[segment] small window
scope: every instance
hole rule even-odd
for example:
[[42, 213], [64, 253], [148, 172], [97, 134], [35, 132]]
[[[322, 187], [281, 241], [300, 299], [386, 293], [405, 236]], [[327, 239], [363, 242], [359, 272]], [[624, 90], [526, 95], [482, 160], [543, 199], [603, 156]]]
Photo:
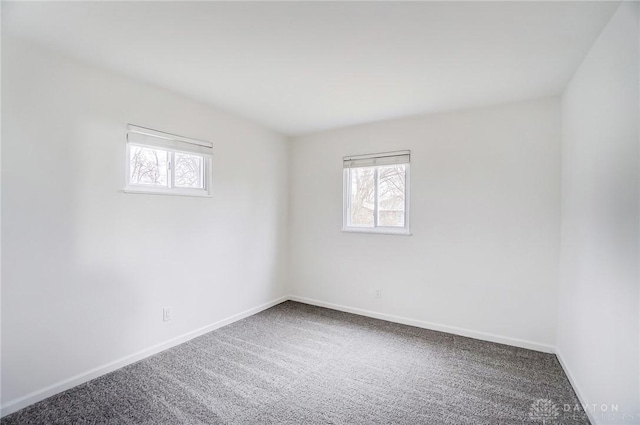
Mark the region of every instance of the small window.
[[212, 144], [208, 142], [197, 140], [136, 126], [130, 125], [127, 137], [126, 185], [125, 192], [197, 196], [210, 196], [210, 187]]
[[409, 220], [409, 173], [410, 155], [408, 151], [344, 157], [343, 162], [344, 194], [343, 231], [410, 235]]

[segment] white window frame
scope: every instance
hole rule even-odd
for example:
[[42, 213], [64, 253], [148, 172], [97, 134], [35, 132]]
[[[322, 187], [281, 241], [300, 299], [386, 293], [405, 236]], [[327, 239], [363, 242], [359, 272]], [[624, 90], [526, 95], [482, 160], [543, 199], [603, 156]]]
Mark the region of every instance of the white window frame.
[[[346, 232], [380, 234], [395, 235], [403, 235], [407, 236], [411, 235], [410, 224], [410, 151], [406, 150], [402, 151], [388, 152], [373, 154], [348, 156], [343, 158], [343, 222], [342, 231]], [[391, 164], [401, 164], [405, 165], [405, 184], [404, 227], [386, 226], [378, 226], [378, 169]], [[370, 227], [349, 225], [349, 220], [351, 209], [351, 170], [355, 168], [364, 168], [366, 167], [375, 168], [374, 175], [374, 189], [375, 193], [374, 212], [374, 226]]]
[[[189, 138], [129, 124], [127, 136], [125, 169], [126, 177], [125, 193], [140, 194], [172, 195], [200, 197], [211, 197], [212, 144], [210, 142]], [[131, 174], [130, 165], [131, 146], [142, 147], [161, 150], [168, 152], [168, 163], [167, 186], [161, 186], [134, 184], [130, 182]], [[176, 153], [195, 155], [202, 157], [203, 188], [194, 188], [176, 187], [173, 169]]]

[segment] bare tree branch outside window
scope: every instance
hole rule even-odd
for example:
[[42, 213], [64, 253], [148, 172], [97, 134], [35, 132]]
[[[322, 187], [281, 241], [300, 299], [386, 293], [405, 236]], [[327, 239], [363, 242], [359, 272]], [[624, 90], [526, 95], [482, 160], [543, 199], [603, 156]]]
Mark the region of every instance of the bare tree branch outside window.
[[167, 185], [167, 152], [162, 150], [137, 146], [131, 146], [130, 157], [130, 181], [132, 184], [155, 185]]
[[393, 165], [391, 166], [379, 167], [378, 172], [378, 226], [393, 226], [404, 227], [405, 196], [405, 183], [406, 169], [405, 165]]
[[203, 160], [201, 156], [187, 154], [176, 152], [175, 157], [174, 171], [175, 175], [175, 185], [178, 187], [188, 187], [199, 188], [203, 187], [202, 181], [203, 173]]
[[[350, 215], [350, 224], [354, 226], [373, 227], [375, 223], [375, 211], [377, 202], [378, 217], [377, 226], [403, 227], [405, 223], [405, 186], [406, 168], [404, 164], [375, 167], [351, 168], [350, 173], [351, 196]], [[377, 175], [377, 200], [376, 197], [376, 173]]]

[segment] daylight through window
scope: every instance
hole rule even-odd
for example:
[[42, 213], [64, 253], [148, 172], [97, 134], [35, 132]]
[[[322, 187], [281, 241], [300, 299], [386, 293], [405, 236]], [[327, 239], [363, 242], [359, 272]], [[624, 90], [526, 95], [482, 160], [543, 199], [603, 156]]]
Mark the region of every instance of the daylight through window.
[[378, 233], [409, 234], [408, 198], [410, 151], [405, 151], [345, 157], [343, 161], [344, 173], [344, 203], [343, 230]]
[[212, 147], [211, 143], [130, 125], [127, 137], [127, 185], [124, 191], [135, 192], [199, 196], [210, 196], [211, 155]]

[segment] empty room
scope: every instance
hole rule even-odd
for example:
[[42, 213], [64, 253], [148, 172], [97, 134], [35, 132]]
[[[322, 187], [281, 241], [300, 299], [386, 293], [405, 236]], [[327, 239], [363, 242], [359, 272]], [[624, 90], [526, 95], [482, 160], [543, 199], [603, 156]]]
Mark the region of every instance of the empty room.
[[146, 1], [1, 1], [1, 289], [0, 424], [98, 424], [619, 425], [640, 424], [640, 2], [630, 1], [298, 1]]

